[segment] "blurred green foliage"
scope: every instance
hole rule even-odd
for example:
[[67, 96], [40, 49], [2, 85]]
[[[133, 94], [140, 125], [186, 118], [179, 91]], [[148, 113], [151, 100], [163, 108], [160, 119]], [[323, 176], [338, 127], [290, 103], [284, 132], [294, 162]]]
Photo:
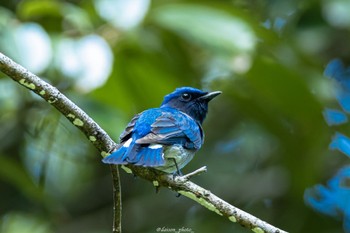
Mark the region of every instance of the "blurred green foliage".
[[[346, 0], [304, 1], [249, 1], [235, 0], [231, 1], [89, 0], [53, 1], [23, 0], [5, 1], [0, 2], [0, 51], [4, 53], [57, 87], [90, 115], [116, 140], [133, 115], [147, 108], [159, 106], [164, 95], [181, 86], [190, 86], [210, 90], [221, 90], [224, 94], [211, 103], [209, 115], [204, 125], [207, 141], [195, 158], [182, 172], [188, 172], [204, 165], [208, 165], [209, 173], [192, 179], [234, 205], [270, 223], [290, 232], [342, 232], [341, 223], [314, 212], [302, 202], [304, 190], [316, 183], [323, 183], [348, 161], [342, 154], [328, 151], [328, 145], [334, 131], [326, 125], [322, 116], [324, 106], [334, 106], [333, 84], [322, 76], [323, 68], [331, 58], [338, 57], [350, 62], [349, 30], [350, 21], [348, 12], [343, 10], [350, 5]], [[108, 166], [101, 164], [98, 153], [79, 131], [44, 101], [0, 73], [0, 233], [31, 232], [110, 232], [112, 221], [112, 193], [111, 180]], [[123, 202], [123, 232], [156, 232], [158, 227], [177, 228], [190, 228], [195, 232], [248, 232], [238, 225], [212, 213], [183, 197], [177, 198], [171, 191], [163, 189], [158, 195], [151, 184], [122, 173]], [[347, 131], [349, 126], [336, 127], [341, 131]]]

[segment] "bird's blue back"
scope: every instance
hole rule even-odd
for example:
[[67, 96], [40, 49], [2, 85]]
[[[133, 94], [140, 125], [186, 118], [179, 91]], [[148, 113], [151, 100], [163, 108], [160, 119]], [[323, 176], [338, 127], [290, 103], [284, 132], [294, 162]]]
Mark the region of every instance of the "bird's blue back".
[[167, 145], [178, 144], [182, 145], [187, 149], [191, 149], [198, 150], [203, 143], [203, 139], [204, 135], [200, 125], [196, 121], [186, 114], [176, 109], [166, 107], [160, 108], [155, 108], [147, 110], [142, 112], [135, 124], [133, 131], [136, 140], [145, 141], [144, 137], [149, 134], [153, 135], [154, 134], [158, 136], [157, 139], [153, 138], [152, 137], [153, 141], [148, 142], [154, 144], [158, 143]]

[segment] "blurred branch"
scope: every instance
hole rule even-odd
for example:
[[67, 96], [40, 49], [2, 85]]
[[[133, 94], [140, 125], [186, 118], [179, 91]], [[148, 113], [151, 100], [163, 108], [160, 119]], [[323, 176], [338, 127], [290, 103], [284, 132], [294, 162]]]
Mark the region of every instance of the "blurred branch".
[[[59, 111], [74, 125], [80, 129], [100, 152], [103, 157], [116, 148], [116, 144], [100, 126], [96, 123], [83, 111], [54, 87], [39, 78], [1, 53], [0, 54], [0, 71], [1, 71], [17, 82], [40, 96]], [[287, 233], [235, 207], [211, 193], [210, 191], [203, 188], [188, 180], [191, 176], [204, 172], [205, 168], [200, 169], [187, 176], [174, 178], [173, 175], [166, 174], [156, 170], [137, 166], [127, 165], [127, 167], [123, 167], [128, 173], [132, 173], [152, 182], [157, 188], [162, 187], [167, 187], [197, 202], [208, 209], [226, 218], [258, 233], [268, 232], [269, 233]], [[111, 166], [113, 178], [114, 196], [115, 200], [114, 209], [114, 216], [113, 232], [121, 232], [121, 204], [119, 171], [117, 166]]]

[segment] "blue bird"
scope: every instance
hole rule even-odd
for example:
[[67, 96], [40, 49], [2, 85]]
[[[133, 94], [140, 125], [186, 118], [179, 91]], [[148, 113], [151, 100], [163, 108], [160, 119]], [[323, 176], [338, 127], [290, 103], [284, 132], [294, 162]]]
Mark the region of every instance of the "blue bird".
[[200, 149], [204, 141], [204, 133], [201, 125], [205, 118], [208, 111], [208, 102], [221, 93], [220, 91], [210, 92], [206, 92], [190, 87], [183, 87], [175, 89], [175, 91], [165, 96], [160, 108], [154, 108], [146, 110], [134, 116], [124, 131], [120, 136], [120, 144], [115, 152], [104, 158], [102, 161], [108, 164], [130, 164], [147, 167], [152, 167], [167, 173], [181, 174], [180, 170], [191, 161], [196, 151]]

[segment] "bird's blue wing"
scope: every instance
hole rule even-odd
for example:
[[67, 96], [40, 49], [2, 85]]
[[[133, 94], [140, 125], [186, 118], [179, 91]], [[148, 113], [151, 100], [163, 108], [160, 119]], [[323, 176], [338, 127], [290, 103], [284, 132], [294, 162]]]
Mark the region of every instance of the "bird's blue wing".
[[187, 149], [199, 149], [203, 143], [203, 132], [200, 125], [189, 116], [179, 111], [165, 111], [158, 117], [157, 117], [152, 125], [149, 133], [143, 137], [137, 140], [136, 143], [143, 144], [163, 144], [168, 145], [175, 144], [179, 144], [183, 146]]
[[121, 146], [113, 153], [103, 159], [103, 163], [116, 164], [132, 164], [151, 167], [161, 166], [165, 164], [163, 153], [163, 145], [171, 145], [175, 144], [180, 145], [187, 149], [194, 150], [198, 150], [203, 143], [203, 132], [200, 125], [188, 115], [176, 110], [154, 109], [150, 109], [134, 117], [120, 136]]
[[133, 131], [136, 123], [142, 113], [138, 113], [140, 114], [136, 114], [128, 124], [127, 126], [120, 136], [120, 143], [122, 143], [126, 141], [130, 138]]

